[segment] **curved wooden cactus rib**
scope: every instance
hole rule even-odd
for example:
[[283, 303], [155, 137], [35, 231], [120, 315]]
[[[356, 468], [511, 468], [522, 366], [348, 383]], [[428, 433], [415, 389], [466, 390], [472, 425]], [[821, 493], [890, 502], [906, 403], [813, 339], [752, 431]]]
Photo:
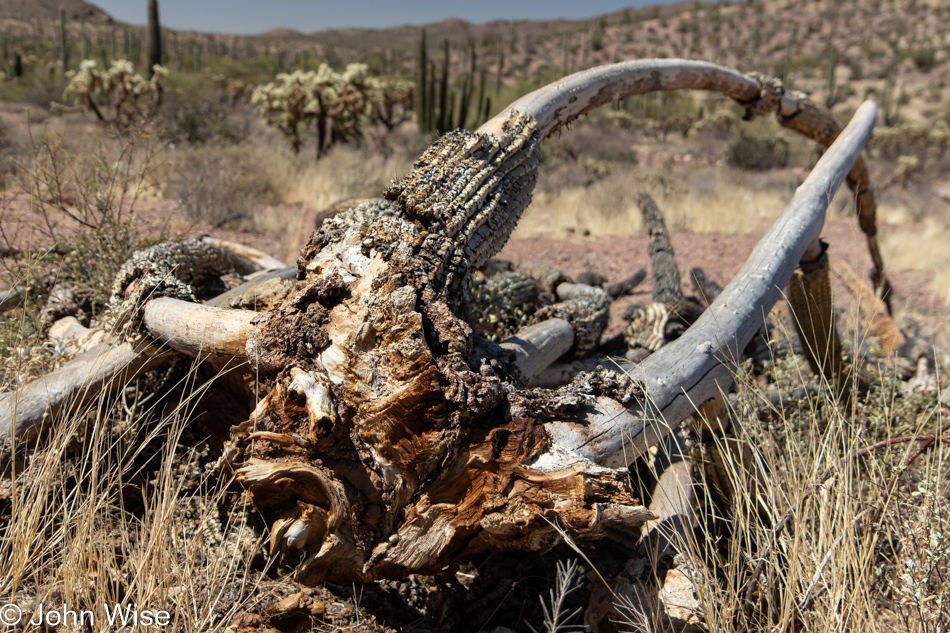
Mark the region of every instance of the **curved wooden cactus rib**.
[[[512, 111], [528, 113], [537, 120], [538, 129], [546, 136], [590, 110], [622, 98], [656, 91], [687, 90], [703, 90], [721, 93], [735, 100], [746, 109], [746, 119], [773, 113], [781, 125], [828, 148], [843, 130], [829, 112], [807, 101], [802, 93], [786, 93], [779, 80], [756, 75], [745, 75], [735, 70], [706, 62], [672, 59], [631, 61], [598, 67], [577, 73], [533, 92], [516, 101], [498, 115], [484, 124], [478, 131], [495, 132]], [[888, 300], [890, 287], [884, 272], [884, 265], [876, 238], [876, 205], [866, 164], [859, 155], [848, 173], [847, 182], [856, 199], [856, 210], [860, 227], [866, 236], [873, 267], [871, 274], [875, 289]]]
[[796, 192], [791, 202], [760, 241], [737, 275], [703, 314], [680, 338], [663, 347], [634, 369], [633, 377], [645, 384], [647, 396], [638, 408], [619, 412], [608, 403], [598, 403], [608, 411], [601, 415], [592, 415], [589, 425], [548, 424], [553, 443], [607, 466], [625, 465], [670, 432], [670, 427], [689, 416], [695, 408], [731, 385], [731, 374], [741, 356], [742, 351], [782, 293], [804, 253], [820, 234], [828, 204], [869, 138], [876, 118], [876, 105], [865, 102]]

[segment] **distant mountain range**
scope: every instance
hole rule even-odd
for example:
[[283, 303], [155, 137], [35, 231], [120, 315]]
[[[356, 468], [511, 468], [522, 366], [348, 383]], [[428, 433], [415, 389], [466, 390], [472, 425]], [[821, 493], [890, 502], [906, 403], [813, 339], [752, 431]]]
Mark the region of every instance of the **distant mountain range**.
[[[614, 20], [626, 14], [659, 17], [676, 14], [686, 9], [710, 3], [686, 0], [654, 7], [622, 10], [613, 14], [582, 20], [534, 20], [508, 21], [500, 20], [479, 24], [474, 24], [455, 18], [424, 25], [405, 25], [381, 29], [352, 28], [330, 29], [307, 33], [290, 28], [275, 28], [258, 35], [234, 36], [240, 39], [295, 42], [302, 44], [310, 43], [343, 50], [363, 50], [367, 48], [388, 49], [399, 48], [410, 50], [417, 46], [421, 31], [424, 27], [432, 42], [448, 41], [463, 41], [468, 37], [480, 38], [488, 34], [495, 35], [517, 29], [520, 35], [529, 35], [594, 24], [603, 20]], [[0, 20], [14, 20], [26, 22], [45, 21], [58, 21], [60, 7], [66, 8], [66, 18], [71, 21], [84, 20], [88, 23], [118, 23], [104, 10], [93, 4], [80, 0], [0, 0]]]
[[60, 8], [65, 9], [67, 20], [84, 20], [91, 22], [107, 22], [112, 20], [111, 16], [104, 10], [92, 4], [79, 0], [0, 0], [0, 18], [15, 19], [26, 21], [58, 19]]

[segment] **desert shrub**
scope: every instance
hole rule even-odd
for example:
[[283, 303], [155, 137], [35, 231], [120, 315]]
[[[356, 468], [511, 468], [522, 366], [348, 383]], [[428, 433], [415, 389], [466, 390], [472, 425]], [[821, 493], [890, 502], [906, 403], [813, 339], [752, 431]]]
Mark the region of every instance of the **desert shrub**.
[[895, 181], [899, 182], [904, 187], [919, 174], [921, 169], [920, 162], [917, 156], [902, 155], [898, 157], [897, 164], [894, 170], [894, 175]]
[[254, 154], [241, 147], [207, 146], [191, 148], [180, 153], [174, 165], [173, 194], [185, 218], [193, 222], [206, 223], [216, 228], [249, 218], [254, 208], [274, 198], [274, 192], [266, 173], [257, 162]]
[[725, 108], [717, 108], [701, 118], [691, 127], [690, 134], [696, 135], [705, 132], [710, 132], [717, 136], [730, 135], [740, 121], [739, 116], [732, 110]]
[[46, 134], [30, 138], [28, 157], [17, 165], [21, 178], [20, 185], [30, 204], [31, 213], [28, 219], [12, 222], [13, 230], [2, 235], [4, 246], [16, 248], [24, 245], [45, 256], [41, 262], [33, 259], [5, 261], [7, 279], [11, 282], [38, 288], [61, 282], [76, 282], [92, 288], [96, 306], [103, 306], [116, 272], [135, 250], [155, 239], [161, 227], [148, 227], [137, 215], [142, 195], [152, 189], [152, 175], [163, 146], [143, 130], [131, 130], [120, 136], [107, 133], [98, 137], [93, 146], [73, 147], [63, 137]]
[[403, 121], [412, 104], [412, 86], [407, 82], [396, 79], [381, 80], [371, 77], [365, 64], [349, 64], [342, 73], [335, 72], [328, 64], [322, 63], [317, 71], [298, 71], [278, 74], [275, 81], [258, 87], [251, 97], [265, 121], [282, 132], [295, 153], [299, 153], [311, 128], [316, 136], [317, 155], [322, 156], [332, 145], [362, 138], [364, 124], [379, 120], [389, 129]]
[[727, 147], [726, 157], [729, 164], [744, 170], [753, 171], [764, 171], [787, 166], [790, 158], [790, 147], [788, 141], [777, 135], [756, 136], [741, 129], [736, 139]]
[[202, 144], [211, 141], [221, 141], [227, 143], [240, 142], [247, 134], [228, 121], [229, 109], [220, 96], [212, 95], [195, 98], [184, 92], [175, 91], [167, 93], [160, 110], [159, 125], [166, 139], [176, 143]]
[[908, 53], [908, 55], [918, 69], [923, 72], [928, 72], [934, 67], [936, 60], [936, 49], [932, 41], [928, 38], [924, 38], [913, 43]]
[[869, 147], [880, 151], [882, 155], [891, 158], [895, 158], [902, 154], [908, 154], [930, 147], [943, 151], [947, 146], [948, 129], [945, 123], [938, 121], [934, 126], [911, 123], [903, 123], [893, 126], [879, 126], [874, 129]]

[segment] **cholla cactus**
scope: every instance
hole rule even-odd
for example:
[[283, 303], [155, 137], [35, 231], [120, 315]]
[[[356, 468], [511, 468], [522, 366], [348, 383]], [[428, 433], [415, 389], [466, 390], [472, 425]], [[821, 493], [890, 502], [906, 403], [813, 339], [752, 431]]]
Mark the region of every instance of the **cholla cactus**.
[[135, 73], [132, 63], [127, 60], [120, 59], [113, 62], [107, 71], [98, 70], [95, 60], [83, 60], [78, 71], [67, 73], [71, 80], [63, 92], [63, 99], [94, 112], [100, 120], [105, 121], [104, 117], [98, 103], [107, 104], [113, 108], [115, 122], [125, 126], [136, 118], [146, 118], [152, 114], [161, 100], [167, 69], [159, 65], [154, 65], [152, 78], [148, 80]]
[[370, 78], [371, 94], [374, 102], [376, 119], [385, 126], [389, 132], [397, 126], [409, 119], [414, 103], [414, 88], [413, 83], [396, 77]]
[[288, 139], [295, 153], [299, 152], [302, 142], [301, 135], [316, 117], [319, 106], [316, 99], [315, 89], [316, 71], [297, 71], [290, 74], [277, 74], [276, 81], [257, 88], [252, 95], [252, 100], [268, 124], [278, 128]]
[[900, 183], [902, 187], [907, 188], [909, 182], [920, 173], [920, 163], [917, 156], [909, 155], [900, 155], [898, 159], [894, 172], [894, 177], [896, 182]]
[[[362, 125], [377, 118], [381, 119], [380, 108], [390, 116], [396, 103], [406, 104], [406, 97], [395, 97], [399, 85], [370, 77], [365, 64], [349, 64], [341, 74], [325, 64], [321, 64], [317, 70], [277, 74], [275, 81], [259, 87], [253, 93], [252, 100], [267, 123], [279, 129], [287, 138], [296, 154], [301, 150], [307, 130], [312, 126], [316, 132], [317, 156], [322, 155], [332, 144], [362, 137]], [[402, 107], [411, 107], [411, 87], [407, 105]]]

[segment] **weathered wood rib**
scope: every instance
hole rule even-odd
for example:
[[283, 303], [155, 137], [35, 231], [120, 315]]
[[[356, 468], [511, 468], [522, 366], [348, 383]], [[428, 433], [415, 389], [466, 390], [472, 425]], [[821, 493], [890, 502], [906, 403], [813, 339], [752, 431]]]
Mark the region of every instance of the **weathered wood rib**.
[[147, 342], [114, 344], [114, 341], [98, 345], [78, 356], [62, 368], [32, 382], [18, 390], [0, 395], [0, 441], [13, 438], [18, 442], [28, 442], [34, 440], [49, 422], [61, 414], [70, 406], [74, 411], [103, 394], [122, 387], [141, 374], [156, 367], [167, 360], [167, 352]]
[[818, 238], [824, 222], [827, 206], [870, 136], [876, 116], [876, 106], [868, 101], [859, 107], [852, 120], [797, 191], [791, 202], [760, 241], [739, 273], [692, 327], [683, 336], [664, 347], [631, 371], [632, 376], [646, 385], [647, 401], [630, 411], [611, 409], [593, 417], [588, 427], [561, 423], [546, 424], [554, 444], [574, 451], [602, 465], [614, 467], [624, 466], [643, 454], [645, 450], [670, 432], [670, 426], [686, 418], [698, 406], [729, 387], [742, 350], [762, 324], [765, 317], [782, 294], [807, 248]]
[[233, 359], [244, 360], [246, 340], [253, 326], [252, 321], [260, 315], [254, 311], [225, 309], [187, 302], [176, 299], [160, 297], [149, 301], [144, 308], [143, 325], [153, 338], [186, 355], [204, 360], [208, 358], [224, 361]]
[[[780, 124], [828, 148], [841, 132], [841, 127], [828, 112], [806, 101], [802, 93], [786, 93], [779, 80], [743, 74], [738, 71], [707, 62], [673, 59], [624, 61], [576, 73], [522, 97], [482, 126], [478, 131], [497, 133], [511, 112], [524, 112], [534, 117], [542, 134], [546, 136], [575, 120], [588, 111], [622, 98], [657, 91], [688, 90], [703, 90], [721, 93], [733, 99], [746, 108], [746, 119], [773, 113]], [[865, 161], [859, 155], [848, 173], [847, 182], [856, 198], [856, 210], [860, 227], [866, 236], [873, 267], [871, 274], [875, 289], [887, 299], [890, 289], [876, 237], [876, 203], [870, 187], [870, 180]]]

